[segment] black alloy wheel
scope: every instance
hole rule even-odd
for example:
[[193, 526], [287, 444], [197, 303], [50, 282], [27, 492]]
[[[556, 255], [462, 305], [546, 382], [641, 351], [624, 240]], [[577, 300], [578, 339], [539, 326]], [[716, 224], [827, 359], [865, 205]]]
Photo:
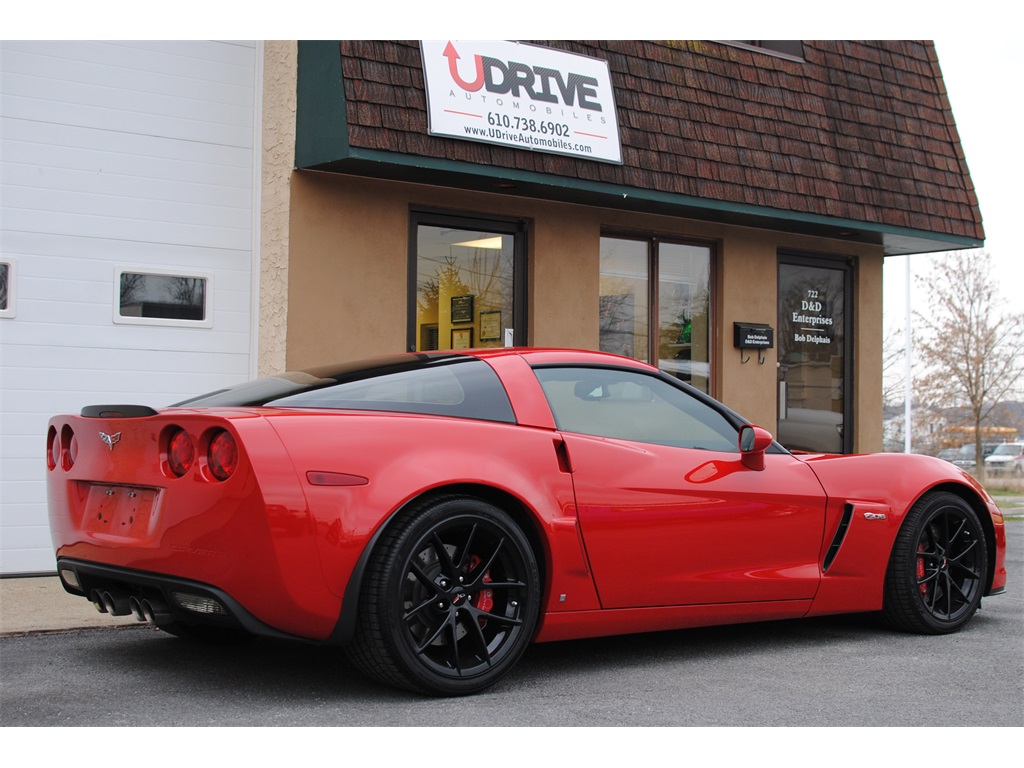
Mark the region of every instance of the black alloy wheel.
[[349, 655], [360, 669], [385, 683], [436, 695], [462, 695], [477, 692], [497, 682], [515, 664], [532, 639], [539, 613], [540, 575], [533, 552], [523, 532], [506, 512], [480, 499], [452, 495], [406, 511], [383, 540], [368, 569], [361, 598], [355, 638]]
[[985, 587], [988, 554], [984, 531], [974, 510], [962, 499], [954, 494], [941, 492], [926, 495], [912, 507], [897, 535], [887, 571], [883, 615], [896, 628], [919, 633], [940, 634], [955, 632], [967, 624], [979, 606]]

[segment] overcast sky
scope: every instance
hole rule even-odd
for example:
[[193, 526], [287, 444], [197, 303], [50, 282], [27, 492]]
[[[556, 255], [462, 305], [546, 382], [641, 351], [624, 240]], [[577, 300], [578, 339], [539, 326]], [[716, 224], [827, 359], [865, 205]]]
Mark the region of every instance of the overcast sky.
[[[1024, 173], [1020, 134], [1022, 113], [1020, 98], [1009, 85], [1024, 66], [1024, 40], [962, 40], [936, 39], [936, 48], [967, 162], [980, 204], [986, 237], [984, 250], [992, 256], [993, 272], [1009, 310], [1024, 311], [1024, 249], [1013, 234], [1015, 225], [1022, 222], [1020, 184]], [[887, 259], [885, 277], [886, 329], [904, 324], [906, 257]], [[912, 274], [926, 276], [929, 272], [931, 256], [910, 256]], [[924, 297], [915, 292], [911, 303], [915, 310], [924, 310]]]
[[[1020, 139], [1022, 110], [1019, 96], [1008, 86], [1024, 64], [1024, 40], [960, 40], [952, 38], [937, 38], [935, 44], [961, 142], [979, 201], [986, 237], [984, 249], [992, 258], [992, 274], [1004, 304], [1002, 312], [1024, 313], [1024, 250], [1014, 234], [1014, 227], [1022, 221], [1020, 185], [1024, 168]], [[884, 278], [884, 327], [887, 335], [905, 330], [907, 315], [906, 286], [907, 256], [886, 259]], [[927, 297], [915, 277], [927, 279], [934, 256], [912, 255], [910, 259], [912, 293], [910, 302], [912, 311], [927, 313]], [[890, 377], [903, 378], [906, 367], [899, 371], [890, 371]], [[1023, 381], [1016, 397], [1024, 398]]]

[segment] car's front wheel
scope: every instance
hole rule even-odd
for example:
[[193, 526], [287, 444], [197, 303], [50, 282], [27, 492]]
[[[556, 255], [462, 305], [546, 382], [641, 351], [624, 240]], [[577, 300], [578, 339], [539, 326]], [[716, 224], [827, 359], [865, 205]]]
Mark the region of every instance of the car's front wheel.
[[430, 694], [459, 695], [475, 693], [495, 683], [517, 662], [532, 638], [539, 613], [540, 575], [531, 546], [516, 522], [502, 509], [472, 496], [446, 496], [406, 510], [384, 536], [365, 574], [355, 636], [348, 654], [359, 669], [385, 683]]
[[950, 493], [940, 492], [926, 495], [911, 508], [897, 535], [886, 575], [883, 615], [891, 625], [903, 630], [928, 634], [941, 634], [959, 631], [971, 618], [981, 603], [987, 571], [987, 549], [984, 530], [976, 513], [962, 498]]

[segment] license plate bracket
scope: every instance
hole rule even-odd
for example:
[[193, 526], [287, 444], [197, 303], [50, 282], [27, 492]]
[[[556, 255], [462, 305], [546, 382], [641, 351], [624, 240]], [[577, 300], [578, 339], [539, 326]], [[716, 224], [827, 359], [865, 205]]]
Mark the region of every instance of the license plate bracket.
[[123, 538], [144, 538], [149, 532], [158, 493], [155, 489], [131, 486], [101, 485], [97, 484], [90, 487], [84, 523], [85, 530], [89, 532], [107, 534]]

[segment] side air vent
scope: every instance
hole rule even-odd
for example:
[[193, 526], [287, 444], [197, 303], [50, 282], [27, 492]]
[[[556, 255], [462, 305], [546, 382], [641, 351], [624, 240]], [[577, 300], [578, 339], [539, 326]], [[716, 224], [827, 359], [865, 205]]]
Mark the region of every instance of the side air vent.
[[827, 572], [837, 555], [847, 533], [854, 509], [852, 504], [848, 503], [844, 507], [843, 513], [838, 527], [824, 559], [823, 566], [823, 572]]

